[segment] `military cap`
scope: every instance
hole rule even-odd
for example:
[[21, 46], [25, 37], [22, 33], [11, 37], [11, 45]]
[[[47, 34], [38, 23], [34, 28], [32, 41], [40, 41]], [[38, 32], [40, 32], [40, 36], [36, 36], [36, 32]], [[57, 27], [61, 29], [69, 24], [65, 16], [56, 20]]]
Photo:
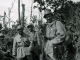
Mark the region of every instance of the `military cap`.
[[23, 28], [20, 24], [17, 28], [17, 30], [23, 30]]
[[45, 19], [47, 15], [53, 15], [53, 14], [50, 9], [46, 9], [45, 11], [44, 9], [44, 17]]

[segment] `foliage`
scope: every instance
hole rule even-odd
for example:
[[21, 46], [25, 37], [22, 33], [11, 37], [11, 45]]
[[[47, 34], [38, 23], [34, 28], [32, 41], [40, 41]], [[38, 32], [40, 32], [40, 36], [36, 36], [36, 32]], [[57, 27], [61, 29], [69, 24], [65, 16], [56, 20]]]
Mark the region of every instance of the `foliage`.
[[32, 16], [32, 23], [33, 23], [37, 22], [37, 18], [36, 20], [37, 16]]

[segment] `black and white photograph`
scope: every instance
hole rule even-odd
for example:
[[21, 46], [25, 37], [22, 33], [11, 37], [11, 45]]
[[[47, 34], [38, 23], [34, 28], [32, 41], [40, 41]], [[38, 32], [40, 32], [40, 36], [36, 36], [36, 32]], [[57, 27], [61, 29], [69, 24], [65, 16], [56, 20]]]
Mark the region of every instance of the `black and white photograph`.
[[80, 0], [0, 0], [0, 60], [80, 60]]

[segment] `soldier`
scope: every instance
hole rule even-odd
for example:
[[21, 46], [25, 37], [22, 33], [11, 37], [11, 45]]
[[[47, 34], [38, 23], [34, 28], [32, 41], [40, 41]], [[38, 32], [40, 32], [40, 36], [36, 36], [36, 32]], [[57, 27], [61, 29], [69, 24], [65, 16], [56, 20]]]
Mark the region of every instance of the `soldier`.
[[13, 56], [17, 57], [17, 60], [32, 60], [31, 56], [31, 52], [32, 42], [28, 37], [30, 36], [28, 35], [23, 32], [23, 27], [19, 25], [17, 28], [18, 34], [15, 36], [13, 44]]
[[39, 46], [39, 37], [38, 33], [39, 35], [38, 31], [39, 31], [36, 25], [36, 29], [33, 25], [28, 25], [27, 28], [28, 28], [30, 33], [29, 34], [31, 38], [32, 41], [33, 39], [33, 43], [32, 54], [33, 60], [39, 60], [40, 48], [42, 46]]
[[5, 56], [5, 52], [4, 52], [2, 47], [4, 38], [4, 36], [1, 32], [0, 34], [0, 59], [2, 60]]
[[8, 60], [6, 59], [10, 60], [8, 56], [7, 58], [7, 54], [11, 51], [7, 50], [7, 46], [4, 42], [4, 39], [5, 37], [3, 33], [0, 33], [0, 60]]
[[[64, 42], [65, 39], [64, 39], [66, 34], [65, 33], [66, 33], [66, 31], [63, 24], [60, 21], [57, 21], [53, 18], [54, 17], [53, 13], [51, 12], [51, 10], [47, 9], [44, 11], [44, 18], [47, 20], [47, 25], [46, 25], [46, 38], [48, 39], [46, 41], [44, 46], [44, 51], [46, 55], [46, 59], [49, 60], [51, 59], [51, 60], [56, 60], [58, 57], [56, 57], [56, 55], [58, 52], [62, 52], [60, 51], [60, 47], [58, 49], [56, 49], [57, 47], [54, 46], [60, 46], [59, 44], [62, 44]], [[58, 50], [58, 51], [57, 51]]]

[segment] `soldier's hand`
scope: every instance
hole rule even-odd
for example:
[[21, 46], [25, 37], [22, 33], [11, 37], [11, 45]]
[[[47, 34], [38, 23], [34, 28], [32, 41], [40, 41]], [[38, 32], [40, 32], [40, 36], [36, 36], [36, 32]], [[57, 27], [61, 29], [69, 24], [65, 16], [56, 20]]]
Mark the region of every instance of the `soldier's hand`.
[[11, 51], [9, 50], [7, 50], [7, 53]]

